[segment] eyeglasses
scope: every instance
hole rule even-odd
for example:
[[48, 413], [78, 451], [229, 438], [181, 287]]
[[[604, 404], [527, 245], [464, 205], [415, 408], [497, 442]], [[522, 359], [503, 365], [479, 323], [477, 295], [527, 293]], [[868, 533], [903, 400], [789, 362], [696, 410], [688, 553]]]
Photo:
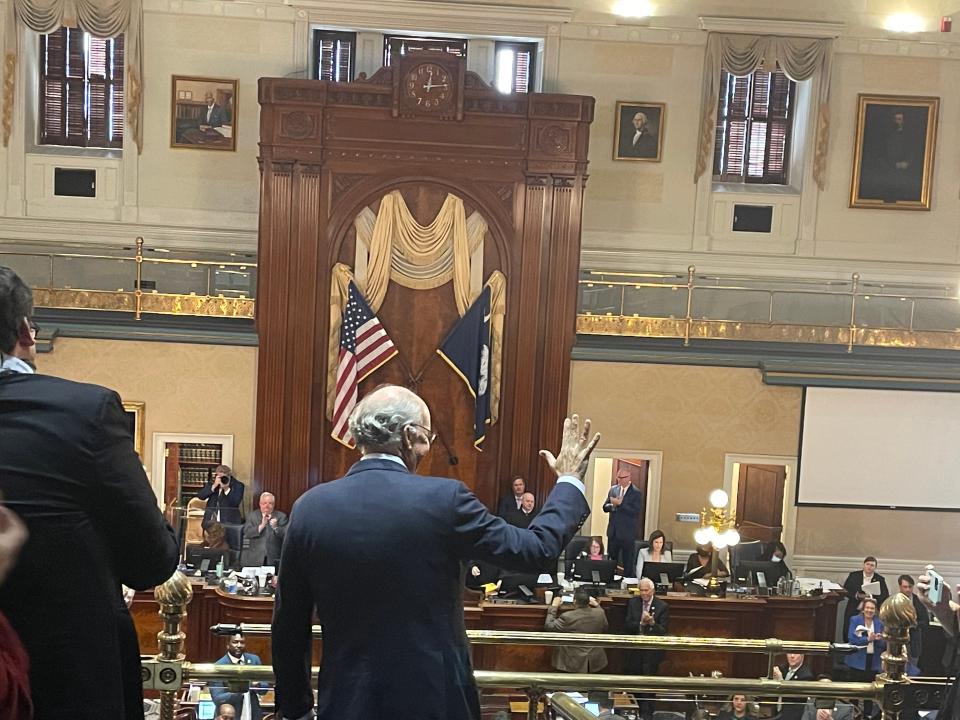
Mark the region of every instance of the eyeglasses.
[[427, 435], [429, 444], [433, 444], [437, 437], [437, 433], [433, 432], [431, 428], [415, 423], [411, 423], [408, 425], [422, 429]]

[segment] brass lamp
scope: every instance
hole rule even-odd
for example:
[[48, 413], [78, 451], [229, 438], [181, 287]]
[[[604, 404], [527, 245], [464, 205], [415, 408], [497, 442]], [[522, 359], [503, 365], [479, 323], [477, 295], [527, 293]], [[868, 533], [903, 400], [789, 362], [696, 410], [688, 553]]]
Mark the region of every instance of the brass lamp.
[[721, 595], [721, 587], [717, 578], [718, 562], [718, 550], [737, 545], [740, 541], [740, 536], [735, 527], [735, 512], [728, 513], [726, 508], [729, 501], [729, 495], [722, 489], [716, 489], [709, 494], [710, 510], [702, 509], [701, 514], [700, 526], [694, 533], [694, 538], [696, 543], [701, 546], [709, 544], [713, 549], [711, 556], [711, 575], [707, 587], [708, 595], [717, 596]]

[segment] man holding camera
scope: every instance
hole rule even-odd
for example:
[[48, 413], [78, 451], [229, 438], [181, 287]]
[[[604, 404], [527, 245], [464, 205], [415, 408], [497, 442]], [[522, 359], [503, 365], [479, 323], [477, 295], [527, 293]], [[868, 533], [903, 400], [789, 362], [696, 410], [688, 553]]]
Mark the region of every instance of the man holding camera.
[[215, 469], [213, 477], [197, 494], [198, 499], [208, 500], [201, 526], [205, 529], [216, 522], [223, 524], [242, 524], [242, 519], [240, 509], [245, 489], [244, 484], [232, 476], [231, 469], [225, 465], [220, 465]]

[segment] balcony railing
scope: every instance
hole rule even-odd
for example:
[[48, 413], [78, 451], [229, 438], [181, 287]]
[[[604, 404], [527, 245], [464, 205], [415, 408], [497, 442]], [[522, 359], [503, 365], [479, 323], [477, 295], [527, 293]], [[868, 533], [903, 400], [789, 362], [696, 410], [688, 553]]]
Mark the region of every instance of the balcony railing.
[[145, 314], [196, 316], [251, 319], [254, 315], [257, 274], [257, 265], [238, 253], [179, 252], [145, 247], [142, 238], [137, 238], [135, 244], [127, 248], [83, 246], [75, 250], [58, 248], [54, 252], [43, 246], [0, 246], [0, 263], [11, 267], [33, 288], [35, 305], [41, 308], [108, 311], [130, 313], [137, 321]]
[[845, 346], [850, 353], [856, 345], [960, 350], [960, 301], [956, 287], [865, 282], [857, 272], [848, 280], [824, 280], [793, 278], [768, 278], [698, 274], [692, 265], [685, 274], [612, 272], [583, 270], [579, 279], [577, 333], [586, 334], [682, 339], [685, 346], [692, 340], [732, 340], [829, 344]]

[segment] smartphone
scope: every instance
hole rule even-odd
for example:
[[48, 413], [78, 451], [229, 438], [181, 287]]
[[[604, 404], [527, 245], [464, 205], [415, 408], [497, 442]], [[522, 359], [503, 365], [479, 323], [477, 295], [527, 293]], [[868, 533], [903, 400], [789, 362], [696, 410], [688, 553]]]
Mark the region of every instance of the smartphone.
[[938, 573], [931, 569], [926, 571], [926, 575], [930, 578], [930, 585], [928, 594], [929, 600], [935, 604], [940, 603], [944, 579]]

